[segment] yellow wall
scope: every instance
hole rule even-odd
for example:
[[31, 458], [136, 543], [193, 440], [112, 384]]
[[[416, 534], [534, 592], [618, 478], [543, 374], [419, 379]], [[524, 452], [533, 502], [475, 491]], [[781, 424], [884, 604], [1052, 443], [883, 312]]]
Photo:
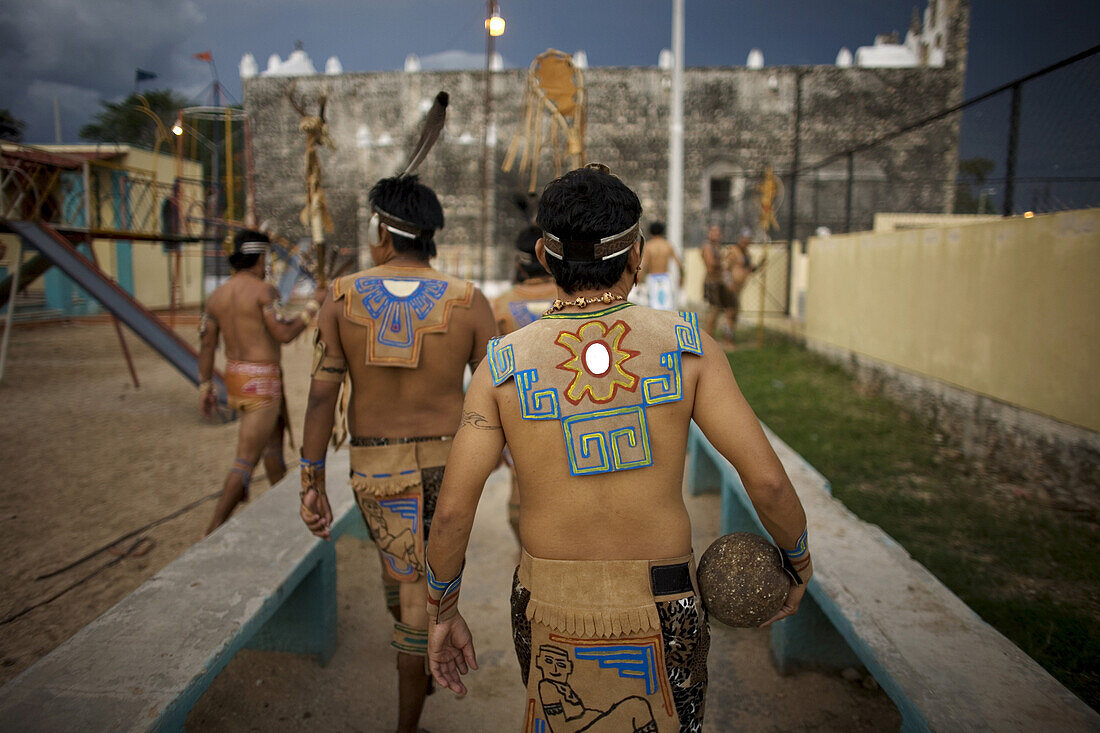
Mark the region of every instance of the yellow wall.
[[1100, 208], [984, 223], [878, 234], [864, 233], [810, 239], [805, 336], [1092, 430], [1100, 430], [1100, 285]]
[[[202, 166], [195, 161], [183, 160], [177, 170], [177, 162], [163, 145], [159, 154], [125, 145], [118, 145], [108, 148], [117, 156], [108, 161], [92, 162], [90, 174], [98, 180], [96, 188], [101, 194], [93, 203], [99, 210], [93, 222], [113, 228], [115, 221], [114, 204], [111, 199], [111, 171], [125, 170], [132, 178], [131, 220], [135, 229], [159, 231], [159, 211], [165, 197], [171, 195], [171, 186], [177, 175], [186, 181], [181, 187], [181, 207], [185, 213], [201, 213], [202, 195]], [[160, 242], [133, 240], [131, 244], [134, 287], [134, 296], [149, 309], [166, 309], [170, 307], [170, 254], [164, 252]], [[181, 249], [180, 276], [180, 300], [176, 305], [195, 306], [202, 302], [202, 244], [184, 244]], [[100, 267], [111, 277], [117, 279], [118, 272], [115, 240], [95, 239], [95, 249]], [[105, 146], [87, 145], [38, 146], [54, 153], [103, 151]], [[13, 237], [5, 237], [4, 242], [8, 244], [8, 253], [0, 260], [0, 264], [11, 267]], [[44, 280], [40, 278], [27, 289], [33, 292], [42, 290]], [[184, 224], [195, 232], [201, 231], [201, 223]], [[32, 254], [26, 253], [23, 260], [29, 259]]]

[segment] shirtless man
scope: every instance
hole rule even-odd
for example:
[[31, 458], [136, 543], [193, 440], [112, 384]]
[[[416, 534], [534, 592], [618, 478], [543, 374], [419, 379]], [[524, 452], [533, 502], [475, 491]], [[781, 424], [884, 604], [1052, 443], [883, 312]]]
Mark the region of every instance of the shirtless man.
[[736, 295], [732, 289], [731, 274], [727, 266], [721, 241], [722, 231], [720, 226], [712, 225], [708, 230], [707, 240], [703, 244], [701, 252], [706, 270], [704, 285], [704, 298], [708, 305], [708, 309], [704, 329], [709, 335], [717, 336], [715, 329], [719, 315], [724, 316], [732, 338], [732, 330], [735, 326], [735, 314], [737, 306]]
[[758, 421], [739, 390], [725, 355], [712, 338], [698, 329], [695, 314], [657, 311], [625, 302], [641, 260], [638, 197], [603, 166], [572, 171], [546, 186], [537, 220], [544, 232], [537, 254], [554, 276], [560, 294], [552, 312], [537, 322], [490, 343], [486, 359], [472, 377], [437, 508], [428, 555], [430, 665], [436, 681], [461, 695], [466, 690], [460, 675], [477, 666], [470, 632], [457, 606], [465, 553], [480, 493], [505, 441], [513, 454], [521, 492], [520, 530], [523, 554], [512, 585], [513, 634], [527, 698], [524, 721], [553, 731], [582, 729], [607, 713], [630, 720], [614, 730], [699, 731], [706, 689], [707, 621], [695, 583], [690, 522], [681, 491], [689, 423], [693, 418], [711, 442], [736, 467], [761, 520], [779, 546], [796, 559], [801, 576], [773, 621], [796, 612], [813, 569], [805, 543], [806, 518], [799, 500]]
[[766, 256], [758, 265], [754, 265], [748, 252], [748, 247], [751, 242], [752, 232], [746, 227], [741, 230], [737, 243], [729, 254], [729, 268], [731, 284], [732, 304], [729, 315], [732, 332], [736, 334], [736, 327], [740, 309], [740, 296], [750, 275], [758, 271], [763, 265], [766, 260]]
[[666, 230], [664, 222], [655, 221], [650, 226], [650, 239], [646, 241], [643, 253], [641, 274], [647, 287], [649, 306], [661, 310], [673, 310], [676, 302], [675, 291], [669, 271], [669, 261], [675, 261], [679, 274], [679, 285], [683, 280], [683, 262], [673, 246], [664, 236]]
[[210, 533], [227, 520], [238, 503], [247, 500], [251, 474], [262, 453], [268, 480], [273, 485], [286, 474], [283, 456], [283, 397], [280, 361], [281, 344], [289, 343], [307, 327], [318, 310], [323, 291], [318, 292], [300, 316], [289, 316], [284, 312], [277, 289], [263, 279], [270, 240], [265, 233], [244, 229], [234, 237], [234, 251], [228, 258], [235, 273], [209, 296], [200, 324], [199, 385], [201, 414], [209, 418], [217, 408], [212, 379], [215, 352], [220, 334], [224, 338], [227, 360], [225, 379], [229, 406], [241, 412], [236, 460], [225, 481], [222, 495], [206, 532]]
[[493, 300], [493, 309], [500, 334], [508, 334], [539, 319], [556, 297], [557, 291], [552, 278], [535, 256], [535, 246], [540, 236], [540, 229], [532, 226], [520, 232], [515, 243], [518, 254], [515, 286]]
[[324, 461], [340, 387], [349, 369], [352, 389], [349, 410], [351, 485], [391, 579], [399, 582], [399, 616], [392, 644], [396, 650], [399, 687], [398, 731], [415, 731], [430, 681], [426, 666], [427, 623], [424, 554], [445, 464], [461, 417], [465, 366], [477, 367], [496, 328], [489, 302], [473, 284], [432, 270], [429, 261], [436, 251], [433, 233], [444, 225], [443, 212], [435, 193], [411, 175], [380, 180], [368, 194], [373, 213], [368, 237], [375, 267], [336, 280], [322, 307], [303, 437], [301, 515], [311, 532], [329, 540], [332, 514], [324, 489]]
[[[541, 230], [532, 226], [520, 232], [516, 240], [516, 247], [519, 253], [517, 268], [518, 281], [514, 287], [494, 299], [493, 308], [500, 335], [506, 335], [539, 319], [557, 296], [557, 289], [552, 278], [535, 256], [535, 247], [541, 235]], [[519, 536], [518, 520], [519, 514], [519, 492], [509, 450], [504, 450], [503, 461], [509, 466], [512, 484], [508, 505], [508, 519], [517, 540]]]

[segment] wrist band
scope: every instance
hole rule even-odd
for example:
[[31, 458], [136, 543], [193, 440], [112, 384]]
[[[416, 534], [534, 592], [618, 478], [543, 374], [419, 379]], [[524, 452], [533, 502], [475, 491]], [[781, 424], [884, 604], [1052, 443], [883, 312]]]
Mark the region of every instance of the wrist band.
[[779, 549], [784, 569], [798, 585], [802, 585], [804, 582], [799, 574], [811, 565], [811, 557], [808, 547], [808, 527], [800, 536], [796, 542], [795, 549], [787, 550], [781, 547]]
[[300, 500], [304, 500], [304, 496], [308, 491], [313, 490], [317, 492], [320, 497], [326, 497], [325, 484], [325, 457], [316, 461], [311, 461], [303, 457], [300, 458], [301, 478]]
[[198, 390], [200, 394], [208, 394], [214, 392], [214, 386], [213, 381], [208, 379], [203, 381], [198, 384]]
[[429, 563], [425, 562], [427, 573], [427, 589], [428, 593], [427, 606], [427, 613], [434, 622], [444, 621], [458, 614], [457, 603], [461, 583], [462, 573], [461, 569], [455, 578], [447, 582], [438, 581]]

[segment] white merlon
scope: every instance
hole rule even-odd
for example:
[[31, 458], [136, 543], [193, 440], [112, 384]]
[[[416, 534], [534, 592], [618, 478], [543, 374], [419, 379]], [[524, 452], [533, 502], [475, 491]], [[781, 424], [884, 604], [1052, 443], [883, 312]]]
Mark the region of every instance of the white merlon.
[[583, 50], [579, 50], [574, 53], [572, 58], [574, 66], [580, 69], [588, 69], [587, 53]]
[[493, 71], [502, 71], [504, 68], [503, 56], [498, 52], [494, 52], [491, 57], [490, 64], [490, 69]]
[[762, 52], [759, 48], [754, 48], [749, 51], [746, 63], [747, 67], [751, 69], [761, 69], [764, 65], [764, 57]]
[[327, 59], [325, 67], [325, 75], [337, 75], [343, 73], [343, 67], [337, 56], [332, 56]]
[[272, 54], [269, 58], [267, 69], [263, 72], [262, 76], [300, 76], [317, 74], [316, 69], [307, 53], [302, 49], [295, 49], [285, 61], [281, 61], [278, 54]]
[[250, 79], [256, 76], [259, 72], [257, 63], [254, 56], [250, 53], [246, 53], [241, 59], [239, 66], [239, 75], [242, 80]]
[[420, 60], [418, 55], [414, 53], [410, 53], [406, 57], [404, 64], [404, 71], [412, 73], [419, 72], [421, 68]]
[[672, 69], [674, 64], [674, 57], [670, 49], [665, 48], [660, 51], [657, 64], [660, 69], [667, 71]]
[[853, 63], [853, 56], [850, 50], [846, 47], [842, 47], [838, 52], [835, 63], [838, 67], [845, 68], [851, 67]]

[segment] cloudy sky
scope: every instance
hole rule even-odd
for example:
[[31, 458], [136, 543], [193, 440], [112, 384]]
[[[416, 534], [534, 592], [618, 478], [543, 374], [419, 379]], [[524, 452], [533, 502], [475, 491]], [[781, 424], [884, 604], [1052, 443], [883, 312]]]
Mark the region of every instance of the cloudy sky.
[[[0, 104], [28, 123], [27, 141], [53, 141], [52, 100], [60, 101], [64, 141], [77, 141], [76, 132], [103, 99], [117, 100], [132, 91], [135, 67], [159, 74], [149, 88], [171, 87], [196, 100], [211, 77], [209, 65], [191, 58], [193, 53], [212, 50], [222, 82], [237, 99], [242, 98], [237, 66], [243, 53], [252, 53], [263, 68], [272, 52], [285, 57], [300, 40], [320, 70], [328, 56], [338, 56], [347, 72], [401, 69], [407, 53], [417, 53], [427, 66], [481, 66], [484, 51], [483, 18], [485, 3], [478, 0], [21, 0], [0, 0]], [[871, 44], [876, 33], [906, 30], [915, 0], [686, 0], [686, 64], [692, 66], [744, 64], [750, 48], [761, 47], [767, 64], [832, 64], [839, 48]], [[670, 0], [499, 0], [508, 30], [498, 44], [508, 66], [526, 66], [535, 55], [550, 46], [569, 52], [584, 48], [591, 66], [654, 65], [661, 49], [670, 45]], [[967, 90], [968, 97], [1100, 42], [1100, 3], [1095, 0], [973, 0]]]

